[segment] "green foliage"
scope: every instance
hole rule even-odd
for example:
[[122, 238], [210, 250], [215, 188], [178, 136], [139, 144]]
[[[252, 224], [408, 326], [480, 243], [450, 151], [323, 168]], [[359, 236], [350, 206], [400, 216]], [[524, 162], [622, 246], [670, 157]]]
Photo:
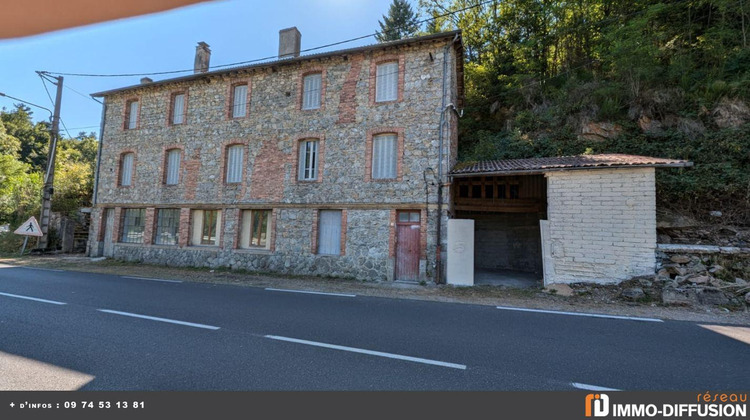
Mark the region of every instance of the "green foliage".
[[40, 193], [42, 185], [42, 179], [41, 174], [32, 172], [30, 165], [19, 161], [9, 155], [0, 155], [0, 224], [10, 223], [12, 227], [20, 224], [30, 216], [38, 213], [40, 209]]
[[[429, 24], [428, 32], [461, 28], [466, 52], [465, 79], [466, 111], [459, 125], [459, 160], [476, 160], [612, 152], [690, 159], [696, 164], [693, 169], [657, 171], [657, 190], [660, 207], [679, 207], [699, 218], [711, 210], [720, 210], [737, 222], [750, 223], [750, 129], [741, 107], [750, 104], [750, 2], [734, 0], [578, 0], [571, 2], [547, 0], [498, 0], [459, 12], [463, 8], [479, 5], [480, 0], [422, 0], [418, 3], [424, 15], [435, 16], [456, 11]], [[619, 137], [601, 142], [578, 139], [582, 125], [606, 121], [622, 128]], [[715, 119], [722, 112], [735, 112], [734, 129], [727, 129]], [[744, 117], [746, 125], [737, 126]]]
[[[0, 192], [0, 224], [9, 223], [16, 226], [32, 215], [39, 216], [44, 172], [46, 164], [49, 136], [47, 123], [32, 124], [32, 114], [28, 108], [18, 104], [13, 112], [0, 111]], [[93, 188], [93, 175], [98, 145], [94, 136], [81, 133], [76, 139], [59, 139], [55, 166], [54, 193], [52, 201], [52, 211], [73, 214], [81, 207], [90, 205]]]
[[0, 120], [3, 124], [8, 135], [20, 141], [20, 150], [18, 151], [21, 161], [31, 164], [35, 170], [39, 170], [43, 168], [46, 161], [47, 149], [49, 142], [49, 124], [45, 122], [39, 122], [35, 124], [31, 120], [33, 113], [28, 106], [17, 104], [15, 110], [8, 112], [4, 109], [0, 111]]
[[410, 4], [405, 0], [393, 0], [387, 15], [383, 15], [383, 20], [379, 22], [380, 30], [376, 35], [377, 41], [382, 42], [392, 41], [413, 36], [419, 29], [418, 17], [412, 9]]

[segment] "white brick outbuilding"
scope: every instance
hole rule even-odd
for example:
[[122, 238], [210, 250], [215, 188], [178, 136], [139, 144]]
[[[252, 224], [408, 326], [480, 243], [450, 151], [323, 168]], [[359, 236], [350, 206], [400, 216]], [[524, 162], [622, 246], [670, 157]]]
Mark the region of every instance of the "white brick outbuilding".
[[482, 267], [474, 269], [498, 273], [504, 270], [512, 272], [527, 272], [545, 284], [582, 282], [603, 283], [618, 283], [636, 276], [653, 274], [655, 269], [656, 229], [655, 194], [655, 167], [690, 167], [690, 162], [630, 155], [609, 154], [493, 161], [457, 165], [452, 172], [453, 184], [452, 213], [457, 219], [475, 219], [475, 259]]

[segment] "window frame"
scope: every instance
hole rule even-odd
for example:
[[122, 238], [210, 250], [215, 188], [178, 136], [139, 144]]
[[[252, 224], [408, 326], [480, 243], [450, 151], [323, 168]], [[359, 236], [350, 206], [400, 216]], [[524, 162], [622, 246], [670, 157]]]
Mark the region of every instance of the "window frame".
[[[180, 242], [180, 232], [181, 208], [157, 208], [154, 223], [154, 231], [153, 244], [161, 246], [178, 246]], [[169, 226], [174, 228], [174, 233], [172, 234], [174, 238], [174, 243], [160, 243], [159, 238], [163, 235], [161, 235], [163, 227], [162, 223], [162, 214], [167, 211], [173, 212], [177, 215], [171, 218], [174, 222], [173, 226]], [[171, 231], [166, 233], [172, 233]]]
[[[136, 130], [140, 128], [141, 106], [141, 102], [140, 97], [132, 97], [125, 100], [125, 105], [123, 111], [123, 123], [122, 128], [127, 131], [132, 130]], [[137, 104], [136, 115], [134, 126], [131, 126], [132, 106], [133, 102]]]
[[[347, 209], [334, 209], [322, 209], [316, 210], [314, 223], [313, 224], [313, 253], [322, 256], [342, 256], [346, 255], [347, 218]], [[321, 215], [325, 212], [338, 212], [340, 217], [339, 221], [340, 221], [338, 244], [339, 252], [338, 254], [330, 253], [322, 253], [321, 250], [322, 219]]]
[[[320, 161], [319, 156], [320, 144], [320, 140], [315, 138], [299, 139], [298, 152], [298, 175], [297, 180], [301, 182], [314, 182], [318, 180], [319, 166]], [[311, 143], [314, 144], [314, 149], [311, 153], [308, 148]], [[308, 162], [308, 154], [314, 154], [312, 157], [311, 162]], [[308, 172], [312, 173], [310, 177], [306, 176]], [[311, 163], [311, 167], [308, 169], [308, 163]]]
[[[373, 135], [372, 139], [371, 166], [371, 180], [381, 181], [394, 180], [398, 179], [398, 162], [399, 164], [398, 154], [399, 148], [398, 133], [381, 133]], [[378, 148], [376, 147], [378, 143], [387, 137], [392, 142], [392, 156], [393, 164], [392, 173], [386, 174], [389, 176], [382, 176], [382, 174], [377, 174], [381, 176], [376, 176], [376, 170], [380, 169], [375, 166]]]
[[[172, 186], [179, 185], [180, 179], [181, 178], [180, 174], [182, 165], [182, 161], [184, 150], [180, 147], [170, 147], [164, 149], [164, 163], [163, 184], [166, 186]], [[173, 184], [169, 182], [170, 167], [169, 162], [170, 162], [169, 157], [172, 152], [179, 152], [179, 158], [177, 159], [176, 180]]]
[[[313, 112], [325, 110], [325, 96], [327, 85], [326, 79], [327, 75], [326, 67], [314, 67], [308, 69], [300, 74], [298, 84], [298, 109], [304, 112]], [[320, 74], [321, 81], [320, 84], [320, 94], [318, 107], [312, 108], [304, 108], [305, 88], [305, 79], [309, 76], [315, 75]]]
[[[403, 127], [385, 127], [368, 130], [367, 135], [365, 154], [365, 182], [399, 182], [403, 180], [404, 164], [404, 153], [405, 131]], [[373, 178], [374, 144], [375, 137], [386, 134], [396, 135], [396, 178]]]
[[[222, 209], [194, 209], [191, 211], [190, 226], [190, 246], [203, 247], [219, 247], [222, 239], [222, 233], [223, 213]], [[208, 238], [211, 238], [212, 231], [215, 239], [215, 243], [209, 243], [206, 239], [206, 214], [208, 211], [214, 215], [213, 230], [209, 226], [208, 233]], [[200, 212], [200, 226], [196, 226], [197, 222], [196, 215]]]
[[[144, 244], [146, 223], [146, 208], [123, 208], [122, 211], [119, 232], [118, 242], [132, 244]], [[141, 214], [133, 217], [136, 221], [140, 218], [140, 224], [132, 223], [127, 223], [129, 219], [128, 215], [134, 212], [138, 212]], [[134, 232], [141, 240], [130, 240], [128, 237]], [[137, 229], [131, 231], [126, 229], [129, 227]], [[139, 226], [140, 228], [140, 232], [136, 231]], [[140, 233], [140, 235], [136, 234]]]
[[[227, 107], [226, 116], [228, 120], [240, 120], [244, 118], [248, 118], [250, 114], [251, 90], [251, 84], [250, 80], [241, 80], [229, 84], [229, 91], [227, 95]], [[235, 95], [236, 88], [242, 86], [246, 86], [245, 103], [245, 114], [241, 116], [234, 116], [234, 105], [236, 94]]]
[[[405, 58], [404, 54], [388, 54], [374, 58], [370, 63], [369, 88], [370, 104], [371, 106], [382, 105], [395, 103], [403, 101], [404, 95], [405, 65]], [[397, 79], [397, 93], [396, 98], [391, 100], [377, 101], [377, 68], [380, 65], [389, 63], [397, 63], [398, 72]]]
[[[136, 152], [133, 150], [125, 150], [120, 153], [119, 161], [117, 168], [117, 186], [120, 188], [129, 188], [133, 187], [135, 179], [136, 156]], [[132, 159], [130, 165], [130, 171], [129, 175], [130, 175], [128, 184], [124, 184], [123, 181], [125, 160], [128, 155], [132, 155]]]
[[[239, 236], [236, 248], [244, 250], [271, 250], [272, 245], [273, 213], [272, 209], [262, 208], [264, 209], [244, 209], [240, 211], [239, 218], [239, 226], [240, 224]], [[261, 240], [263, 233], [262, 229], [257, 231], [258, 235], [256, 238], [256, 215], [261, 213], [261, 223], [263, 223], [265, 228], [265, 244], [261, 245]], [[258, 245], [252, 245], [255, 239], [257, 239]], [[246, 215], [249, 220], [246, 222]]]
[[[300, 136], [295, 139], [295, 169], [293, 182], [299, 184], [309, 184], [322, 182], [324, 173], [325, 141], [325, 133], [317, 133], [311, 132]], [[313, 179], [301, 179], [301, 158], [303, 144], [311, 140], [316, 140], [318, 144], [317, 147], [317, 154], [316, 177]]]
[[[170, 93], [169, 100], [169, 104], [167, 118], [167, 126], [182, 126], [187, 124], [188, 96], [188, 90], [178, 90]], [[183, 95], [183, 105], [181, 114], [182, 122], [175, 122], [175, 105], [176, 99], [178, 95]]]
[[[223, 155], [223, 163], [222, 167], [223, 173], [223, 180], [225, 185], [239, 185], [243, 184], [245, 177], [245, 150], [247, 145], [244, 143], [230, 142], [224, 146]], [[230, 150], [240, 150], [239, 165], [239, 171], [238, 180], [234, 180], [230, 181], [229, 174], [230, 176]]]

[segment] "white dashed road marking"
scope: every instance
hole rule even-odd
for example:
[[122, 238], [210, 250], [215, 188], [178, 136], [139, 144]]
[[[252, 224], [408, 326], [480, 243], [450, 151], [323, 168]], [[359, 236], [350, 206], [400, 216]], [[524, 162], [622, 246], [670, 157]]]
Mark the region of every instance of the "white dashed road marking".
[[324, 295], [344, 297], [356, 297], [356, 295], [352, 294], [333, 293], [323, 292], [307, 291], [299, 290], [283, 289], [269, 288], [265, 288], [265, 290], [270, 291], [282, 292], [299, 293], [307, 294]]
[[176, 283], [182, 283], [182, 281], [178, 280], [161, 279], [153, 278], [140, 277], [130, 276], [121, 276], [122, 278], [131, 279], [144, 280], [161, 282]]
[[506, 310], [527, 312], [531, 312], [564, 315], [579, 316], [614, 319], [639, 321], [654, 322], [663, 322], [663, 320], [654, 318], [647, 318], [623, 316], [613, 315], [570, 312], [535, 309], [521, 308], [497, 306], [497, 309]]
[[266, 335], [265, 337], [270, 339], [295, 343], [325, 348], [369, 355], [388, 358], [408, 361], [445, 367], [463, 370], [467, 369], [465, 365], [414, 357], [357, 348], [318, 342], [298, 339], [280, 336], [270, 335]]
[[22, 299], [52, 304], [59, 305], [66, 305], [66, 303], [57, 301], [50, 300], [31, 297], [0, 292], [0, 295], [9, 297]]
[[587, 384], [572, 382], [571, 385], [576, 388], [584, 390], [595, 391], [621, 391], [620, 389], [610, 388]]
[[193, 327], [206, 329], [213, 330], [217, 330], [221, 328], [219, 327], [202, 324], [188, 322], [164, 318], [150, 316], [119, 311], [104, 309], [97, 309], [98, 311], [113, 314], [137, 318], [145, 319], [162, 322]]

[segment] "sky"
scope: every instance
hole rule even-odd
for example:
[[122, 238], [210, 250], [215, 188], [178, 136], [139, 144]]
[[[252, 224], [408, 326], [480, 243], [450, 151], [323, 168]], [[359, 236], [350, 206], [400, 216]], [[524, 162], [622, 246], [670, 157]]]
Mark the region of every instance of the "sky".
[[[278, 31], [295, 25], [302, 34], [302, 50], [373, 33], [379, 29], [378, 21], [387, 11], [392, 0], [223, 0], [208, 2], [160, 13], [75, 28], [28, 37], [0, 41], [0, 92], [52, 109], [52, 104], [36, 71], [97, 74], [139, 73], [191, 69], [188, 73], [150, 77], [156, 80], [192, 74], [196, 42], [203, 41], [209, 44], [212, 52], [210, 66], [239, 62], [276, 55], [278, 51]], [[81, 131], [98, 133], [101, 116], [101, 105], [87, 96], [92, 93], [140, 83], [140, 76], [122, 77], [85, 77], [65, 76], [61, 110], [61, 120], [72, 137]], [[326, 50], [349, 48], [376, 42], [374, 37], [333, 47]], [[49, 112], [32, 107], [34, 121], [49, 120]], [[16, 101], [0, 96], [0, 108], [12, 109]], [[54, 100], [55, 87], [48, 83], [47, 87]], [[61, 126], [62, 136], [69, 136]], [[416, 0], [411, 5], [417, 11]]]

